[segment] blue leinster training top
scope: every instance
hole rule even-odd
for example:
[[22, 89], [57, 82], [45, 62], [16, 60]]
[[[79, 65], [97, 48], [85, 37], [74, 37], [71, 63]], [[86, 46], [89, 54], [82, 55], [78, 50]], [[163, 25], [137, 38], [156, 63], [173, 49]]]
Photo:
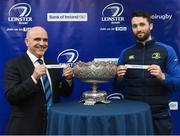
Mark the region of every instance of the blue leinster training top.
[[123, 65], [127, 64], [134, 65], [150, 65], [154, 64], [160, 66], [163, 73], [165, 73], [165, 80], [161, 81], [147, 71], [147, 69], [127, 69], [126, 75], [124, 76], [123, 81], [115, 81], [114, 85], [118, 86], [119, 85], [121, 86], [121, 82], [125, 83], [124, 94], [126, 98], [145, 101], [151, 105], [152, 110], [160, 110], [167, 109], [168, 105], [168, 95], [170, 91], [180, 91], [180, 68], [176, 53], [175, 52], [173, 48], [169, 46], [159, 42], [155, 42], [154, 40], [149, 40], [144, 46], [142, 43], [138, 43], [135, 45], [123, 50], [120, 56], [118, 61], [118, 65]]

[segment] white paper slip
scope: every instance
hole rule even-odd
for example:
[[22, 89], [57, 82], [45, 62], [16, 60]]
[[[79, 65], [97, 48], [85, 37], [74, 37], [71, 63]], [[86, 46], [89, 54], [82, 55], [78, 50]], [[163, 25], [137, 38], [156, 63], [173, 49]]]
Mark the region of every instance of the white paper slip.
[[148, 69], [149, 65], [139, 65], [129, 64], [125, 64], [126, 67], [130, 69]]
[[64, 68], [65, 66], [65, 64], [55, 64], [51, 65], [46, 65], [46, 68], [50, 69], [57, 68], [55, 69], [60, 68]]

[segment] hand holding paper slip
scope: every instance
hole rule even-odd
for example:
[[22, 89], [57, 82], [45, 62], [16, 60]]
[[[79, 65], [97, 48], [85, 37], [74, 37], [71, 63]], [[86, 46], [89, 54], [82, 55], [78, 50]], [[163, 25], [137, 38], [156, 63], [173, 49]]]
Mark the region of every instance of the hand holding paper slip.
[[149, 69], [147, 68], [151, 65], [139, 65], [129, 64], [125, 64], [125, 66], [129, 69]]
[[[129, 64], [125, 64], [125, 66], [129, 69], [148, 69], [149, 65], [139, 65]], [[55, 69], [60, 68], [64, 68], [66, 64], [52, 64], [50, 65], [46, 65], [46, 68], [50, 69], [57, 68]]]

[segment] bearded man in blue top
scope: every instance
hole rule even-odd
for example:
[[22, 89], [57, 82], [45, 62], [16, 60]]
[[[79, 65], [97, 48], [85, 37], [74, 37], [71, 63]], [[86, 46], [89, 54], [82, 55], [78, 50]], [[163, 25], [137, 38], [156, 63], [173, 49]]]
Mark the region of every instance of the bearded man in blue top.
[[121, 53], [118, 61], [117, 76], [113, 84], [116, 91], [124, 89], [124, 95], [126, 99], [136, 100], [143, 101], [149, 104], [151, 108], [153, 121], [154, 130], [154, 134], [167, 134], [165, 135], [171, 134], [171, 130], [172, 126], [169, 114], [168, 99], [169, 93], [172, 91], [180, 90], [180, 68], [176, 53], [173, 48], [168, 45], [158, 42], [151, 36], [151, 31], [153, 28], [153, 24], [150, 17], [149, 13], [142, 11], [135, 11], [132, 15], [131, 22], [133, 34], [134, 34], [137, 40], [136, 44], [128, 48], [124, 49]]

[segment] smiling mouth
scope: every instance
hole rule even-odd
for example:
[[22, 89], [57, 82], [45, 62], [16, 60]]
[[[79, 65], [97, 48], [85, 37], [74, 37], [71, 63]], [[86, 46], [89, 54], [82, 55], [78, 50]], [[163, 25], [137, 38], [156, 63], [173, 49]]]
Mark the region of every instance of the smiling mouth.
[[47, 49], [47, 46], [36, 45], [35, 48], [38, 49], [42, 50]]

